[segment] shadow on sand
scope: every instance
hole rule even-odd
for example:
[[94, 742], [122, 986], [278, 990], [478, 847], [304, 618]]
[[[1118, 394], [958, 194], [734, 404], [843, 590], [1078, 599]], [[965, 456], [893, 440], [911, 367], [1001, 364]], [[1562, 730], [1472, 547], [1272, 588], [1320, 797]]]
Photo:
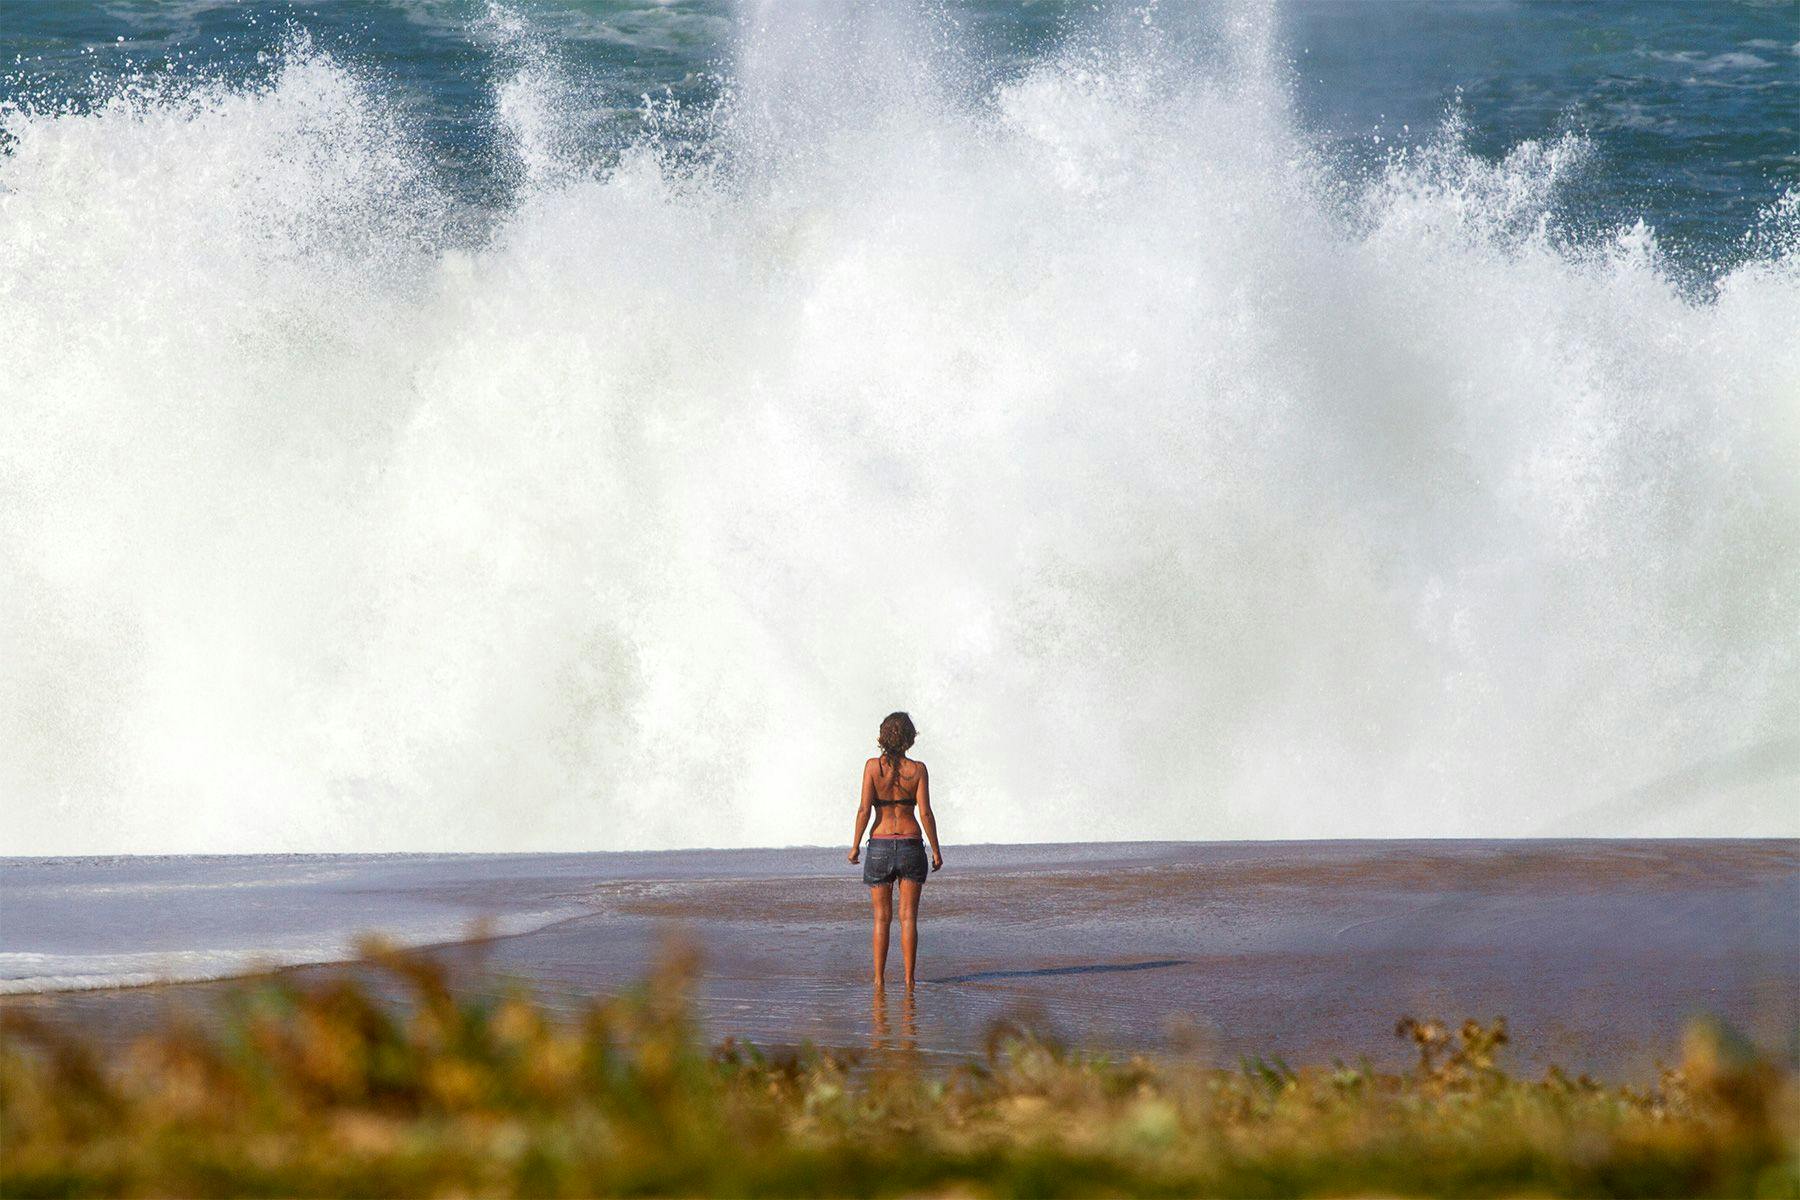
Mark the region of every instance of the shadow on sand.
[[1092, 964], [1020, 970], [988, 971], [925, 980], [932, 983], [961, 983], [1013, 978], [1027, 978], [1138, 971], [1188, 965], [1189, 960], [1164, 959], [1130, 963], [1108, 964]]

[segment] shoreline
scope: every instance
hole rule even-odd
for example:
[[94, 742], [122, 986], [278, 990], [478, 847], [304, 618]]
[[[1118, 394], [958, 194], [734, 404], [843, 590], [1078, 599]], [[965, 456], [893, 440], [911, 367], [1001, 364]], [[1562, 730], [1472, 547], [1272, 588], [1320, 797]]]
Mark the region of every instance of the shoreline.
[[[1564, 839], [1496, 842], [1412, 839], [1405, 842], [1126, 843], [960, 849], [924, 892], [917, 1027], [921, 1051], [967, 1055], [994, 1022], [1035, 1014], [1058, 1037], [1123, 1053], [1168, 1047], [1176, 1024], [1212, 1043], [1218, 1055], [1276, 1053], [1314, 1062], [1380, 1045], [1398, 1017], [1509, 1018], [1524, 1066], [1548, 1063], [1640, 1080], [1673, 1051], [1685, 1019], [1710, 1011], [1777, 1053], [1800, 1018], [1800, 955], [1786, 914], [1800, 895], [1800, 842], [1783, 839]], [[426, 942], [408, 950], [450, 967], [462, 988], [477, 990], [517, 979], [561, 1012], [631, 984], [672, 932], [688, 937], [704, 959], [697, 1002], [708, 1035], [766, 1046], [866, 1044], [878, 1024], [867, 979], [867, 899], [834, 848], [691, 855], [534, 856], [411, 863], [406, 886], [469, 903], [474, 896], [548, 898], [588, 909], [529, 930]], [[233, 987], [338, 974], [365, 980], [378, 973], [365, 955], [218, 978], [0, 996], [0, 1011], [20, 1008], [121, 1040], [174, 1006], [202, 1010]], [[370, 913], [390, 893], [347, 892]], [[614, 867], [613, 878], [592, 877], [602, 861]]]
[[[688, 846], [651, 849], [570, 848], [566, 847], [513, 850], [479, 850], [423, 849], [356, 851], [320, 850], [221, 851], [164, 851], [36, 854], [27, 852], [0, 853], [0, 867], [10, 863], [91, 863], [169, 860], [225, 861], [230, 860], [412, 860], [428, 858], [491, 859], [527, 859], [551, 856], [610, 856], [629, 857], [842, 850], [842, 842], [729, 846]], [[1171, 839], [1165, 838], [1076, 839], [1033, 842], [958, 842], [953, 848], [968, 851], [1015, 850], [1052, 850], [1076, 847], [1138, 848], [1155, 847], [1235, 847], [1377, 845], [1473, 845], [1579, 843], [1786, 843], [1800, 845], [1800, 832], [1789, 834], [1691, 834], [1669, 835], [1558, 834], [1389, 837], [1377, 836]]]
[[[12, 991], [3, 990], [6, 981], [0, 980], [0, 1008], [17, 1001], [62, 996], [120, 993], [139, 993], [157, 989], [171, 990], [235, 982], [255, 981], [323, 968], [368, 966], [374, 961], [365, 953], [354, 953], [345, 956], [275, 964], [211, 976], [187, 978], [158, 978], [129, 982], [98, 982], [91, 985]], [[579, 913], [559, 917], [543, 925], [514, 931], [481, 934], [417, 943], [394, 943], [393, 949], [427, 954], [452, 950], [459, 947], [476, 947], [508, 939], [523, 937], [569, 922], [582, 920], [595, 914]], [[367, 936], [379, 939], [382, 935], [374, 933]]]

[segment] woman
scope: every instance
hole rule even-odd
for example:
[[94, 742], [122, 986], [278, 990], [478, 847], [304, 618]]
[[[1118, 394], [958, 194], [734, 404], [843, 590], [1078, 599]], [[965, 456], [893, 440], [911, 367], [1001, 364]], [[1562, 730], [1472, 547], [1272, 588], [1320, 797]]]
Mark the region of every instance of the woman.
[[928, 775], [925, 764], [905, 757], [917, 735], [908, 713], [895, 711], [881, 722], [878, 740], [882, 754], [865, 762], [849, 863], [858, 863], [863, 830], [874, 813], [862, 879], [870, 889], [874, 910], [872, 944], [874, 989], [883, 991], [895, 883], [899, 886], [901, 931], [906, 991], [914, 989], [917, 940], [916, 919], [921, 892], [928, 873], [923, 838], [929, 837], [931, 848], [929, 871], [940, 870], [943, 861], [930, 805]]

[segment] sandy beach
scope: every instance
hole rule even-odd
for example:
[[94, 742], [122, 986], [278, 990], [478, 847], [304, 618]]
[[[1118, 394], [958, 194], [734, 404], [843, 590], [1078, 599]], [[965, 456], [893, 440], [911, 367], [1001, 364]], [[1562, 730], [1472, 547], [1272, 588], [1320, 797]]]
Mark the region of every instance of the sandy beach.
[[[867, 975], [867, 897], [839, 849], [615, 855], [437, 857], [429, 860], [433, 888], [500, 912], [505, 897], [550, 898], [580, 911], [525, 933], [431, 948], [473, 988], [500, 976], [526, 981], [551, 1004], [568, 1008], [639, 978], [667, 938], [686, 938], [703, 956], [699, 1003], [708, 1034], [770, 1046], [900, 1044], [948, 1057], [977, 1051], [994, 1022], [1013, 1018], [1097, 1048], [1188, 1052], [1226, 1064], [1247, 1053], [1308, 1061], [1405, 1058], [1391, 1031], [1398, 1016], [1508, 1018], [1513, 1067], [1532, 1073], [1550, 1063], [1623, 1080], [1647, 1078], [1674, 1055], [1682, 1024], [1698, 1014], [1716, 1014], [1776, 1054], [1792, 1055], [1800, 1008], [1800, 843], [1786, 840], [1577, 840], [1142, 844], [953, 848], [922, 903], [921, 987], [910, 1003], [900, 994], [896, 961], [885, 1004], [873, 999]], [[14, 995], [4, 1000], [120, 1038], [172, 1006], [205, 1011], [220, 982]], [[366, 929], [379, 932], [384, 895], [372, 888], [363, 896]], [[236, 886], [231, 906], [253, 912], [254, 888]], [[16, 950], [28, 932], [6, 921], [6, 949]], [[362, 968], [314, 964], [288, 969], [310, 973]]]

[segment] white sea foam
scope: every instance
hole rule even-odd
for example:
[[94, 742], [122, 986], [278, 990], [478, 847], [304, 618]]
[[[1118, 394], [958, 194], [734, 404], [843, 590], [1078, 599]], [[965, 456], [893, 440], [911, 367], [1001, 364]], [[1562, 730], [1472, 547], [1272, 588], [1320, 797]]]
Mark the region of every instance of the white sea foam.
[[[1362, 189], [1323, 169], [1287, 107], [1259, 8], [1192, 35], [1107, 20], [991, 91], [902, 19], [782, 5], [746, 19], [739, 74], [694, 157], [654, 138], [599, 167], [572, 157], [563, 90], [542, 55], [503, 50], [496, 92], [525, 188], [481, 243], [444, 249], [455, 210], [434, 189], [401, 107], [300, 41], [267, 87], [156, 86], [86, 114], [7, 111], [0, 185], [0, 851], [647, 847], [827, 841], [845, 831], [856, 765], [890, 707], [915, 713], [951, 840], [1528, 833], [1583, 809], [1784, 738], [1800, 727], [1800, 269], [1793, 202], [1772, 212], [1757, 255], [1696, 300], [1670, 281], [1649, 228], [1570, 240], [1550, 220], [1559, 186], [1590, 150], [1575, 137], [1477, 159], [1454, 127]], [[1591, 832], [1800, 833], [1793, 755], [1764, 756], [1761, 771]]]
[[[358, 957], [362, 931], [358, 928], [315, 931], [316, 941], [277, 940], [265, 946], [194, 949], [172, 949], [85, 954], [0, 951], [0, 995], [127, 988], [163, 983], [206, 981], [300, 965], [350, 961]], [[498, 914], [478, 921], [454, 916], [384, 931], [381, 937], [392, 946], [421, 946], [462, 940], [477, 934], [490, 937], [527, 933], [591, 911], [587, 908], [570, 907], [539, 912]]]

